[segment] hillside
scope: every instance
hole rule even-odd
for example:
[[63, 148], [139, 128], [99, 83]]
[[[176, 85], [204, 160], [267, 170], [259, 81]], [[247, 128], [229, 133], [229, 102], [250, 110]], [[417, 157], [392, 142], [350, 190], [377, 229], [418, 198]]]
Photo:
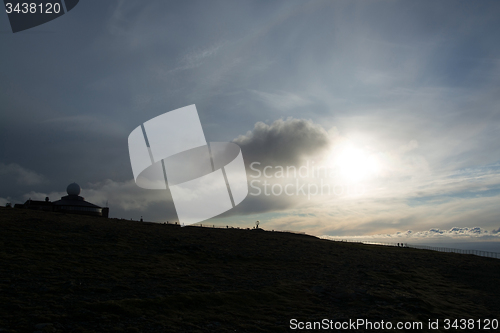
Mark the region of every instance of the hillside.
[[[291, 318], [301, 321], [319, 321], [325, 318], [335, 321], [364, 318], [374, 321], [422, 321], [426, 326], [429, 319], [493, 318], [500, 319], [500, 260], [467, 255], [400, 248], [333, 242], [306, 235], [250, 230], [185, 227], [15, 209], [0, 208], [0, 332], [289, 332]], [[431, 332], [450, 332], [443, 329]]]

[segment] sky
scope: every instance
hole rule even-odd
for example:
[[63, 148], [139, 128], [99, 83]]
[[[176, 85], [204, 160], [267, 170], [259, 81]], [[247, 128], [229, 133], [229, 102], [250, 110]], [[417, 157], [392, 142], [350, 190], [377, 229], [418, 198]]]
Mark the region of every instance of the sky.
[[128, 135], [140, 124], [166, 112], [195, 103], [207, 142], [234, 142], [241, 146], [249, 183], [249, 196], [235, 208], [202, 223], [252, 228], [257, 219], [263, 229], [299, 231], [314, 235], [347, 237], [435, 239], [500, 241], [500, 109], [500, 21], [500, 3], [496, 1], [240, 1], [160, 1], [82, 0], [71, 12], [38, 27], [13, 34], [6, 14], [0, 16], [0, 206], [48, 197], [54, 201], [66, 194], [66, 185], [77, 181], [86, 200], [102, 206], [109, 203], [110, 217], [159, 222], [178, 219], [169, 191], [141, 189], [134, 183], [127, 143]]

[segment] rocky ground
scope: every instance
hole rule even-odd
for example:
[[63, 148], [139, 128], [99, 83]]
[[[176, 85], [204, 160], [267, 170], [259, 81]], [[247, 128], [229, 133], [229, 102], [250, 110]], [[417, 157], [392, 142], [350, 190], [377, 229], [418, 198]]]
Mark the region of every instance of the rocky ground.
[[[500, 320], [500, 260], [469, 255], [328, 241], [305, 235], [254, 230], [200, 228], [165, 225], [16, 209], [0, 208], [0, 332], [290, 332], [290, 321], [311, 322], [327, 319], [332, 323], [360, 319], [376, 322], [422, 322], [425, 332], [457, 332], [461, 329], [444, 330], [444, 319], [474, 319], [476, 327], [490, 319]], [[440, 319], [440, 329], [427, 329], [428, 322]]]

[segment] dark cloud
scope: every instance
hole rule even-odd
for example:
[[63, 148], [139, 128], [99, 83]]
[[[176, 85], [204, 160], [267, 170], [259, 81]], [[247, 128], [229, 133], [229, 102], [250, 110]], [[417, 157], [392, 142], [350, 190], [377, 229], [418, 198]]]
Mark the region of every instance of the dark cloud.
[[[261, 171], [267, 166], [281, 166], [286, 170], [287, 166], [294, 166], [298, 169], [301, 165], [305, 165], [305, 160], [317, 156], [330, 147], [331, 141], [329, 134], [323, 127], [309, 120], [288, 118], [288, 119], [278, 119], [269, 125], [262, 122], [255, 123], [254, 129], [234, 140], [241, 147], [247, 170], [247, 174], [249, 182], [249, 194], [245, 200], [236, 207], [220, 216], [229, 216], [281, 211], [299, 206], [304, 200], [304, 196], [297, 195], [297, 179], [293, 178], [287, 179], [267, 179], [263, 177], [255, 178], [257, 173], [249, 168], [254, 161], [260, 163], [252, 167]], [[295, 195], [273, 195], [271, 189], [272, 184], [277, 184], [279, 188], [291, 183], [291, 192]], [[264, 181], [268, 181], [267, 193], [265, 189]], [[307, 181], [300, 179], [301, 184]], [[255, 195], [259, 192], [258, 187], [261, 191], [259, 195]]]
[[280, 119], [275, 121], [270, 125], [260, 122], [256, 123], [253, 130], [245, 135], [240, 136], [233, 141], [241, 147], [246, 165], [249, 165], [253, 162], [259, 162], [263, 165], [279, 165], [283, 166], [292, 165], [297, 165], [305, 158], [311, 158], [328, 148], [330, 141], [328, 133], [322, 126], [315, 124], [310, 120], [288, 118], [287, 120]]
[[45, 177], [35, 172], [22, 167], [15, 163], [7, 164], [0, 163], [0, 181], [4, 186], [8, 183], [19, 185], [28, 185], [26, 186], [37, 185], [46, 182]]

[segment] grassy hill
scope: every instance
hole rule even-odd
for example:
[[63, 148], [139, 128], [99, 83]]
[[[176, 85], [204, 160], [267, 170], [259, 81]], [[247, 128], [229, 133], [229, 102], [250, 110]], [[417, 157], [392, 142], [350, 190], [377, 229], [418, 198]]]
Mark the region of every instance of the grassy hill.
[[[425, 327], [430, 319], [492, 318], [500, 319], [500, 260], [474, 256], [411, 249], [333, 242], [305, 235], [251, 230], [182, 227], [46, 212], [0, 208], [0, 332], [289, 332], [291, 319], [307, 322], [324, 320], [345, 321], [363, 318], [373, 321], [422, 321]], [[431, 332], [450, 332], [440, 328]]]

